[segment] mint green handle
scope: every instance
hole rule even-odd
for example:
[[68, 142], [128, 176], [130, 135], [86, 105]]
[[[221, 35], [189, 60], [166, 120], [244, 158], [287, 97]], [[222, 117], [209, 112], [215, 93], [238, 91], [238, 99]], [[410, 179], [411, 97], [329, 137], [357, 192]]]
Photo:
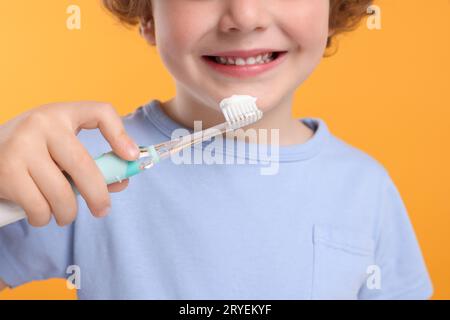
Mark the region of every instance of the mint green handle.
[[140, 161], [130, 161], [124, 160], [119, 157], [112, 152], [104, 154], [96, 159], [94, 160], [101, 171], [105, 179], [105, 181], [108, 185], [117, 182], [121, 181], [139, 173], [141, 170], [139, 169]]
[[[112, 152], [106, 153], [95, 159], [96, 163], [103, 175], [107, 185], [124, 180], [141, 172], [140, 166], [141, 162], [139, 160], [135, 161], [130, 161], [124, 160], [119, 157], [111, 151]], [[73, 191], [78, 195], [79, 193], [72, 180], [70, 180], [72, 187]]]

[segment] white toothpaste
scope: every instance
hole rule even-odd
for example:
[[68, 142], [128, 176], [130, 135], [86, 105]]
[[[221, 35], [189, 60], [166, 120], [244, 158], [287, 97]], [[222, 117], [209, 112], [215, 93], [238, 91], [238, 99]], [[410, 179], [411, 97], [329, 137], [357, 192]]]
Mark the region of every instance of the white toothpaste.
[[231, 95], [233, 96], [223, 99], [220, 103], [220, 107], [221, 109], [225, 109], [231, 106], [246, 105], [252, 105], [256, 106], [256, 102], [257, 98], [247, 95]]

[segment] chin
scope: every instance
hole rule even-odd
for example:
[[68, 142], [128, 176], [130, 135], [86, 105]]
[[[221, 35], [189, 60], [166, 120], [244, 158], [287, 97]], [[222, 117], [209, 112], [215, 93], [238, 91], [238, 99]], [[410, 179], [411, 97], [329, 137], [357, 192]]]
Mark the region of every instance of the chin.
[[268, 96], [267, 92], [266, 94], [261, 94], [258, 96], [257, 94], [251, 95], [257, 98], [256, 104], [260, 110], [264, 112], [265, 113], [277, 108], [276, 107], [279, 105], [280, 98], [279, 100], [277, 97], [272, 96]]

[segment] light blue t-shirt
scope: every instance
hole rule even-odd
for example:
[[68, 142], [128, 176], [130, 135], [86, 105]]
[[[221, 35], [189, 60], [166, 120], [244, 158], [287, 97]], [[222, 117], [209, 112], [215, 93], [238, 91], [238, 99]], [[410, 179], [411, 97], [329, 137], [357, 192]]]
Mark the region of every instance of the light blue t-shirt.
[[[331, 134], [325, 122], [318, 118], [303, 118], [303, 122], [315, 131], [314, 136], [305, 143], [279, 147], [277, 174], [261, 174], [262, 167], [268, 167], [271, 160], [259, 161], [260, 155], [248, 149], [233, 155], [229, 138], [222, 148], [215, 148], [214, 153], [254, 161], [241, 164], [177, 164], [169, 158], [141, 174], [131, 178], [129, 187], [123, 192], [112, 194], [112, 212], [103, 220], [92, 217], [83, 199], [78, 197], [79, 213], [76, 222], [62, 229], [53, 222], [47, 227], [35, 228], [22, 221], [0, 229], [0, 278], [13, 287], [34, 280], [78, 276], [79, 299], [361, 299], [419, 299], [431, 297], [432, 286], [414, 232], [398, 190], [382, 165], [371, 157]], [[124, 117], [126, 129], [139, 145], [148, 145], [169, 140], [173, 131], [182, 126], [165, 115], [157, 99]], [[94, 158], [111, 149], [98, 130], [81, 131], [79, 138]], [[213, 140], [193, 147], [204, 151]]]

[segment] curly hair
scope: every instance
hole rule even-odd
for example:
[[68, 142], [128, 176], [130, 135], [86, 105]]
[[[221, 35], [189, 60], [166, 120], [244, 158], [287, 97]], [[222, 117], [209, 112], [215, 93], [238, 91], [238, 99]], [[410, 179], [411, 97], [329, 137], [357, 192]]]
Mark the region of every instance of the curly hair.
[[[330, 47], [335, 37], [339, 34], [353, 30], [357, 27], [362, 19], [370, 14], [368, 9], [373, 2], [373, 0], [330, 0], [330, 9], [329, 26], [332, 31], [332, 35], [328, 38], [327, 47]], [[138, 24], [142, 21], [149, 21], [152, 16], [152, 7], [151, 0], [102, 0], [104, 7], [125, 24], [133, 26]]]

